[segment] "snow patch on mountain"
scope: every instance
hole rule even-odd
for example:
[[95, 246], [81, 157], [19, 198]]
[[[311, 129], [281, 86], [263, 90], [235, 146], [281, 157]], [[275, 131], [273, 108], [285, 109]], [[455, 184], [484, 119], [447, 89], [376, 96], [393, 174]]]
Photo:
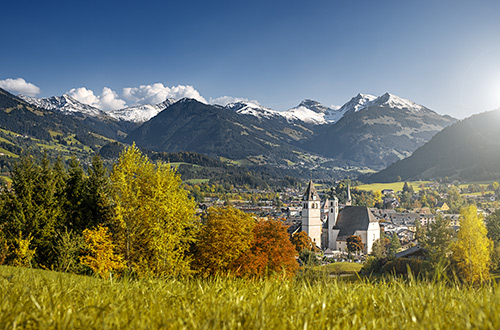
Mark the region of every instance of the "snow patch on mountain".
[[171, 105], [176, 102], [176, 100], [168, 97], [165, 101], [155, 105], [139, 105], [110, 111], [106, 114], [116, 119], [134, 122], [139, 123], [146, 122]]
[[427, 108], [414, 102], [397, 96], [389, 93], [386, 93], [372, 101], [370, 105], [387, 106], [393, 108], [406, 109], [412, 112], [418, 112], [423, 110]]
[[281, 116], [283, 115], [278, 111], [267, 108], [255, 103], [247, 101], [240, 101], [242, 102], [229, 103], [224, 107], [239, 114], [246, 115], [251, 115], [261, 119], [264, 118], [271, 118]]
[[105, 112], [99, 109], [89, 105], [80, 102], [70, 96], [66, 94], [61, 96], [55, 96], [47, 98], [37, 98], [20, 95], [18, 97], [29, 103], [35, 106], [49, 110], [54, 111], [60, 111], [66, 114], [82, 114], [95, 117], [105, 115]]

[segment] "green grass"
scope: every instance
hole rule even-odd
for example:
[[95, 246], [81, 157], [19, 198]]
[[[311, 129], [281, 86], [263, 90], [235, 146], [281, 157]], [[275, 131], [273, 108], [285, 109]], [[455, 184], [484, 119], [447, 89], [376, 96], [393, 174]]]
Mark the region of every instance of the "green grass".
[[177, 167], [181, 165], [189, 165], [195, 167], [200, 167], [199, 165], [183, 162], [171, 162], [168, 164], [173, 167]]
[[313, 270], [320, 271], [325, 271], [331, 274], [354, 274], [360, 271], [363, 266], [363, 264], [351, 262], [337, 262], [329, 264], [320, 266], [318, 266], [314, 267]]
[[107, 281], [94, 278], [38, 270], [22, 269], [0, 266], [0, 328], [67, 329], [238, 329], [477, 329], [500, 329], [500, 293], [495, 285], [473, 288], [426, 282], [391, 280], [373, 282], [363, 281], [345, 281], [332, 278], [325, 278], [313, 281], [301, 278], [289, 281], [272, 280], [264, 281], [249, 281], [234, 279], [183, 279], [127, 281]]
[[210, 179], [187, 179], [189, 180], [184, 180], [185, 183], [193, 184], [197, 184], [206, 183], [210, 181]]
[[18, 158], [19, 156], [3, 148], [0, 148], [0, 153], [2, 153], [7, 156], [15, 158]]
[[[393, 189], [395, 193], [396, 192], [398, 191], [402, 191], [404, 184], [404, 182], [395, 182], [391, 183], [378, 183], [368, 184], [356, 186], [357, 189], [368, 191], [380, 191], [386, 189]], [[420, 185], [423, 184], [427, 184], [432, 182], [430, 181], [411, 181], [413, 182], [408, 182], [409, 185], [413, 187], [414, 191], [417, 192], [420, 190]]]

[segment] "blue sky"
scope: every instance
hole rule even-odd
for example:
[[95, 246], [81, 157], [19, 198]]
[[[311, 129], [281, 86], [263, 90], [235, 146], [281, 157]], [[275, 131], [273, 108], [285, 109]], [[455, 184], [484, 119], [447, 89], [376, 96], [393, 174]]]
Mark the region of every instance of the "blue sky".
[[166, 96], [190, 96], [210, 101], [225, 96], [255, 100], [265, 106], [280, 110], [291, 108], [307, 97], [328, 105], [342, 105], [359, 92], [377, 95], [389, 92], [424, 105], [440, 113], [462, 118], [472, 114], [500, 107], [500, 1], [293, 1], [146, 1], [30, 1], [16, 0], [3, 3], [0, 24], [3, 40], [0, 55], [0, 85], [13, 91], [44, 97], [63, 94], [72, 91], [72, 95], [102, 108], [110, 108], [137, 103], [155, 102]]

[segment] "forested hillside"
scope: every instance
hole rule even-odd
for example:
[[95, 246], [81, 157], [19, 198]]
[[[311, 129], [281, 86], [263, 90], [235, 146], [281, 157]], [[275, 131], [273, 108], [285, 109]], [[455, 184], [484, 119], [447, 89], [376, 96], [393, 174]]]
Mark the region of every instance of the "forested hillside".
[[408, 158], [398, 161], [380, 172], [361, 179], [368, 182], [387, 182], [396, 181], [399, 177], [403, 180], [442, 178], [447, 177], [466, 181], [496, 179], [500, 178], [500, 110], [481, 113], [460, 121], [438, 133], [427, 143], [417, 150]]

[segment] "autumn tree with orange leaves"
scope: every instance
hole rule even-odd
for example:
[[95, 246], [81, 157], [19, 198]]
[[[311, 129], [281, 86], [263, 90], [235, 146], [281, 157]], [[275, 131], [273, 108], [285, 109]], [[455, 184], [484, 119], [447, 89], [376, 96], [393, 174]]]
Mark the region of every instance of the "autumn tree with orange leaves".
[[290, 242], [286, 227], [281, 221], [275, 220], [263, 221], [256, 224], [253, 230], [254, 237], [250, 249], [241, 255], [232, 265], [235, 269], [235, 274], [244, 277], [263, 277], [275, 274], [285, 275], [287, 277], [293, 276], [298, 271], [299, 265], [295, 257], [297, 253], [294, 245]]
[[312, 240], [307, 234], [306, 232], [302, 231], [292, 235], [291, 241], [295, 248], [298, 253], [300, 253], [303, 249], [307, 249], [311, 251], [317, 252], [318, 248], [317, 248]]

